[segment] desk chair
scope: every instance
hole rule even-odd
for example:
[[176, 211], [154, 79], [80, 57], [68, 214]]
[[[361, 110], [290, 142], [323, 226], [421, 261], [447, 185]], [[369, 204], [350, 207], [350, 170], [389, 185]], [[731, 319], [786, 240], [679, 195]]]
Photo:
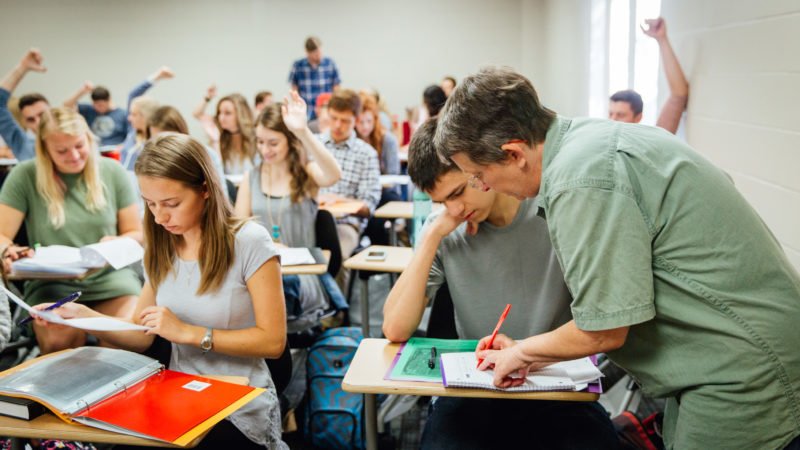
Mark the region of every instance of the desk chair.
[[238, 189], [233, 183], [233, 182], [226, 178], [225, 181], [229, 198], [231, 202], [231, 205], [234, 205], [236, 201], [238, 190]]

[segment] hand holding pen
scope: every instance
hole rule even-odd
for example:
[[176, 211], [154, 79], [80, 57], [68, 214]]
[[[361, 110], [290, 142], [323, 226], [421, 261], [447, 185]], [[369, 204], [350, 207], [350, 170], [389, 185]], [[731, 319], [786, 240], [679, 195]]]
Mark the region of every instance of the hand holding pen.
[[[510, 310], [512, 304], [507, 304], [507, 305], [498, 322], [485, 348], [487, 349], [491, 349], [498, 332]], [[484, 360], [480, 359], [478, 359], [478, 368]]]
[[[74, 293], [60, 300], [44, 309], [44, 311], [49, 311], [57, 308], [62, 306], [67, 303], [72, 302], [78, 299], [82, 294], [81, 290]], [[21, 326], [33, 320], [33, 316], [28, 316], [20, 321], [17, 326]]]
[[[3, 268], [7, 274], [11, 268], [11, 263], [25, 257], [31, 257], [35, 254], [32, 248], [25, 246], [12, 245], [5, 247], [2, 254], [2, 260]], [[0, 248], [4, 248], [1, 245]]]

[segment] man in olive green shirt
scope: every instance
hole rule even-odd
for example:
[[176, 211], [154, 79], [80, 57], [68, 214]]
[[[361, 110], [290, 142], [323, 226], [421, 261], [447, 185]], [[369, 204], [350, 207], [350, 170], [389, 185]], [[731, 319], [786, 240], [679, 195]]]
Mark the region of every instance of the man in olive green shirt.
[[591, 119], [566, 119], [541, 106], [531, 82], [509, 69], [491, 68], [465, 79], [453, 92], [440, 118], [435, 143], [442, 157], [449, 158], [472, 177], [473, 183], [521, 198], [537, 196], [574, 302], [570, 305], [575, 319], [556, 330], [517, 342], [499, 335], [490, 351], [482, 339], [478, 352], [484, 369], [494, 365], [496, 385], [503, 387], [520, 383], [508, 375], [557, 361], [603, 352], [632, 375], [647, 395], [668, 398], [664, 427], [665, 444], [670, 448], [716, 448], [777, 449], [800, 445], [800, 309], [800, 278], [770, 231], [723, 171], [667, 132], [656, 128]]

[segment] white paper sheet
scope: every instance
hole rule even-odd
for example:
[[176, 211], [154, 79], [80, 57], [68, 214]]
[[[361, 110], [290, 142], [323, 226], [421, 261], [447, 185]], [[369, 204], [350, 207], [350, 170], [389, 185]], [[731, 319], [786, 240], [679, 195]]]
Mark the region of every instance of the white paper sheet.
[[281, 265], [286, 266], [310, 264], [315, 264], [316, 262], [308, 248], [302, 247], [298, 248], [279, 248], [279, 251], [281, 259]]
[[52, 311], [42, 311], [36, 310], [15, 295], [3, 286], [0, 287], [9, 299], [30, 313], [38, 316], [52, 323], [60, 324], [86, 330], [99, 331], [147, 330], [148, 328], [144, 326], [134, 324], [120, 320], [111, 318], [89, 318], [63, 319], [59, 315]]
[[115, 269], [119, 269], [142, 259], [144, 255], [144, 249], [134, 239], [127, 237], [120, 238], [93, 244], [80, 248], [80, 254], [84, 261], [92, 264], [92, 267], [102, 267], [107, 262]]

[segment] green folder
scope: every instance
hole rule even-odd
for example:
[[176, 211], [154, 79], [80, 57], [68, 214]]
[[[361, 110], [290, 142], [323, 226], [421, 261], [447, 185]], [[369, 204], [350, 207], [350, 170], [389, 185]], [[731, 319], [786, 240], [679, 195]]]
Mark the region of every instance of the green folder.
[[[475, 340], [437, 339], [411, 337], [400, 349], [385, 376], [385, 380], [406, 381], [441, 382], [443, 381], [440, 365], [440, 356], [444, 353], [474, 351], [479, 341]], [[436, 347], [436, 357], [432, 359], [432, 347]], [[433, 362], [433, 367], [428, 363]]]

